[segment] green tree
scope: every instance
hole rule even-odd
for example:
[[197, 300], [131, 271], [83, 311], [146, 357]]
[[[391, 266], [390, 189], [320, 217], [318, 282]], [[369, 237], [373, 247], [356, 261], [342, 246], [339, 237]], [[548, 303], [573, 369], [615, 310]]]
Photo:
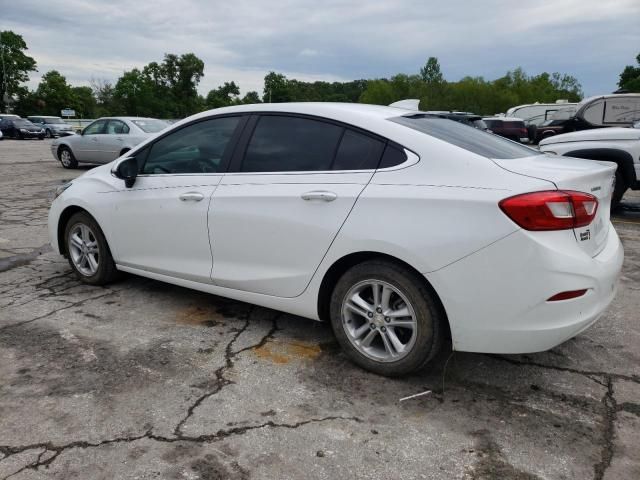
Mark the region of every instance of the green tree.
[[242, 105], [243, 104], [254, 104], [261, 103], [261, 100], [259, 95], [258, 92], [254, 91], [250, 91], [245, 94], [245, 95], [241, 100]]
[[291, 96], [288, 79], [283, 74], [279, 74], [272, 71], [267, 74], [264, 79], [263, 101], [266, 103], [278, 103], [291, 101]]
[[112, 83], [105, 79], [101, 79], [91, 78], [90, 83], [93, 94], [96, 101], [96, 110], [95, 117], [112, 115], [114, 108], [114, 87]]
[[29, 80], [29, 72], [36, 71], [36, 60], [25, 54], [27, 46], [21, 35], [16, 34], [11, 31], [2, 31], [0, 34], [0, 112], [7, 111], [7, 101], [9, 101], [14, 97], [23, 97], [27, 95], [28, 89], [21, 84]]
[[92, 118], [96, 117], [97, 103], [90, 86], [79, 86], [77, 87], [72, 87], [72, 106], [76, 112], [76, 116], [82, 118]]
[[51, 70], [43, 75], [41, 80], [36, 90], [35, 94], [38, 100], [42, 102], [41, 107], [37, 113], [49, 115], [60, 115], [60, 111], [65, 108], [73, 108], [75, 101], [72, 88], [67, 82], [65, 77], [55, 70]]
[[443, 77], [438, 59], [435, 57], [429, 57], [425, 65], [420, 69], [420, 75], [423, 81], [428, 84], [439, 84], [444, 83], [444, 77]]
[[387, 79], [377, 79], [368, 81], [367, 87], [360, 97], [359, 101], [363, 103], [383, 105], [388, 105], [398, 99], [396, 93], [395, 93], [391, 84]]
[[210, 91], [207, 96], [205, 101], [207, 108], [218, 108], [228, 106], [239, 103], [238, 97], [240, 93], [239, 87], [233, 82], [225, 82], [223, 86], [217, 88]]
[[636, 57], [636, 61], [638, 66], [628, 65], [626, 66], [620, 75], [618, 86], [630, 92], [640, 92], [640, 53]]

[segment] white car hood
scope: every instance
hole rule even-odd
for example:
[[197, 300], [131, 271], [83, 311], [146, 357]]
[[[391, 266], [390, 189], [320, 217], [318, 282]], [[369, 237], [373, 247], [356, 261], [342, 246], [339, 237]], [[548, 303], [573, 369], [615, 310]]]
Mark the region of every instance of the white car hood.
[[640, 129], [632, 128], [611, 127], [609, 128], [603, 128], [591, 129], [568, 133], [552, 136], [540, 141], [539, 145], [542, 146], [560, 143], [569, 142], [607, 140], [636, 140], [640, 139]]

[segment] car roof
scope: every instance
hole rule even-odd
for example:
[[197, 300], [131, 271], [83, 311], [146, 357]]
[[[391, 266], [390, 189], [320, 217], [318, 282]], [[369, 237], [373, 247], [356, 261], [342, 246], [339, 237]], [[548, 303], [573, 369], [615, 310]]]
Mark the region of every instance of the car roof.
[[513, 121], [525, 121], [521, 118], [517, 117], [509, 117], [503, 116], [497, 117], [493, 116], [495, 117], [483, 117], [483, 120], [494, 120]]

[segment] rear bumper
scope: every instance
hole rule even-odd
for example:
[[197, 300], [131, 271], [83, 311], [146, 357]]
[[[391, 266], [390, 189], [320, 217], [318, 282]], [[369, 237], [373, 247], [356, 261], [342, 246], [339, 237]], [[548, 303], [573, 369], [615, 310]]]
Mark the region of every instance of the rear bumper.
[[[450, 322], [454, 350], [490, 353], [529, 353], [547, 350], [575, 336], [598, 320], [614, 298], [624, 255], [622, 246], [611, 223], [605, 247], [596, 257], [590, 257], [578, 248], [573, 234], [568, 231], [556, 232], [528, 232], [521, 230], [468, 257], [438, 271], [425, 275], [440, 295]], [[556, 293], [588, 288], [586, 295], [570, 300], [550, 302], [545, 301]]]

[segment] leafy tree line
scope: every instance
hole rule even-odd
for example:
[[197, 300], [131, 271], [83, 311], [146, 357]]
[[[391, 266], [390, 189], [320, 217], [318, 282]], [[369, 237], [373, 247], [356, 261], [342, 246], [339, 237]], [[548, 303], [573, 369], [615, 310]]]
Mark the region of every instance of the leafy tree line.
[[[266, 102], [317, 101], [357, 102], [385, 105], [405, 98], [420, 98], [422, 110], [459, 110], [487, 114], [502, 112], [514, 105], [537, 102], [553, 102], [558, 99], [580, 100], [582, 96], [581, 86], [577, 79], [569, 75], [557, 73], [543, 73], [532, 76], [517, 68], [494, 80], [468, 76], [456, 82], [446, 82], [437, 58], [431, 56], [417, 74], [398, 74], [390, 78], [357, 80], [345, 82], [306, 82], [288, 78], [281, 73], [270, 72], [265, 76], [263, 92], [250, 91], [241, 97], [239, 85], [231, 81], [209, 91], [207, 95], [199, 95], [197, 88], [204, 74], [204, 62], [192, 53], [166, 54], [161, 62], [152, 62], [143, 67], [125, 71], [115, 83], [102, 79], [91, 79], [90, 86], [72, 87], [60, 72], [53, 70], [45, 73], [36, 89], [31, 91], [22, 84], [28, 81], [30, 72], [36, 71], [36, 60], [26, 54], [27, 46], [22, 37], [10, 31], [2, 31], [0, 35], [0, 54], [3, 62], [0, 69], [0, 111], [7, 111], [7, 101], [12, 101], [15, 112], [21, 115], [59, 115], [62, 108], [73, 108], [79, 117], [92, 118], [108, 115], [133, 115], [166, 118], [180, 118], [208, 109], [240, 104]], [[627, 66], [620, 76], [619, 86], [630, 91], [640, 91], [640, 67]], [[640, 66], [640, 54], [637, 59]]]

